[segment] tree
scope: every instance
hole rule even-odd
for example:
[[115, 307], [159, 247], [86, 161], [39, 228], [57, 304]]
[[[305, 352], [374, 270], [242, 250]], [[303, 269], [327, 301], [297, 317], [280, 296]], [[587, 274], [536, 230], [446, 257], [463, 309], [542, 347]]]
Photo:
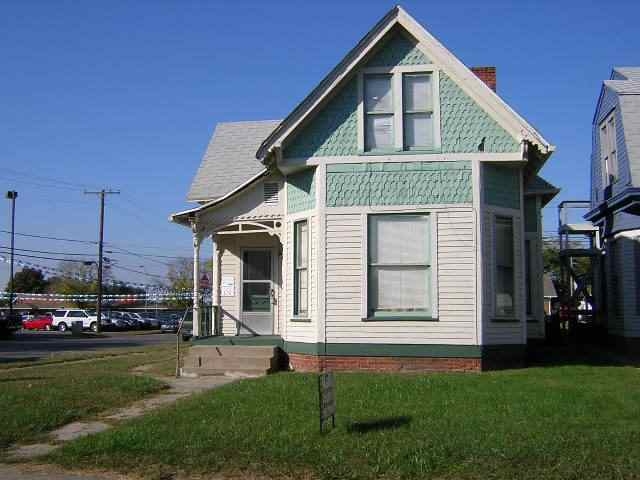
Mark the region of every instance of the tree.
[[[48, 283], [41, 271], [31, 268], [26, 267], [15, 273], [13, 279], [13, 288], [14, 292], [29, 293], [44, 293], [48, 287]], [[7, 284], [7, 290], [9, 289], [10, 281]]]
[[[169, 282], [169, 287], [173, 292], [180, 293], [189, 293], [193, 291], [193, 260], [188, 258], [179, 258], [171, 262], [168, 268], [167, 275]], [[167, 302], [175, 308], [187, 308], [192, 305], [192, 299], [180, 299]], [[208, 259], [200, 262], [200, 276], [213, 268], [212, 259]]]

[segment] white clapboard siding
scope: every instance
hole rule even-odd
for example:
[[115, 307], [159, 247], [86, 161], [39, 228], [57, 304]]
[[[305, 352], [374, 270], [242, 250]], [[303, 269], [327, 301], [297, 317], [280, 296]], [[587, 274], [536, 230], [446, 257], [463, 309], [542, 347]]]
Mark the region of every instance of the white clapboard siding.
[[430, 211], [437, 214], [437, 231], [438, 303], [439, 321], [382, 321], [370, 322], [362, 321], [361, 305], [363, 278], [366, 274], [362, 265], [366, 235], [361, 213], [328, 213], [326, 217], [326, 334], [328, 343], [440, 344], [476, 344], [475, 311], [475, 277], [476, 273], [475, 252], [474, 217], [472, 208], [457, 208], [449, 210], [441, 208]]
[[[235, 289], [234, 296], [228, 297], [221, 296], [222, 318], [222, 331], [223, 335], [237, 335], [238, 331], [236, 320], [241, 320], [240, 304], [241, 302], [241, 252], [243, 248], [272, 248], [276, 256], [279, 249], [279, 242], [277, 237], [269, 235], [265, 233], [257, 233], [255, 234], [218, 236], [218, 244], [222, 253], [221, 258], [221, 278], [230, 276], [234, 278]], [[276, 271], [274, 274], [275, 279], [281, 278], [281, 272]], [[283, 320], [274, 318], [274, 328]]]
[[238, 272], [240, 271], [240, 258], [234, 240], [231, 238], [218, 237], [218, 242], [222, 253], [221, 258], [221, 278], [232, 276], [234, 278], [235, 286], [235, 295], [232, 297], [221, 297], [220, 300], [222, 311], [222, 329], [223, 335], [237, 335], [237, 325], [235, 320], [239, 319], [239, 309], [240, 281]]
[[293, 271], [294, 237], [294, 221], [287, 222], [286, 233], [286, 267], [287, 271], [286, 290], [286, 330], [285, 339], [290, 342], [296, 342], [313, 343], [317, 341], [317, 287], [317, 225], [315, 224], [316, 216], [307, 217], [310, 239], [310, 254], [308, 270], [309, 278], [309, 321], [303, 322], [294, 320], [293, 309], [294, 290]]
[[483, 344], [520, 344], [524, 343], [523, 331], [525, 323], [522, 313], [524, 310], [523, 306], [525, 287], [522, 259], [522, 222], [518, 211], [514, 210], [509, 215], [504, 210], [496, 214], [503, 216], [513, 216], [514, 242], [515, 297], [515, 306], [517, 322], [500, 322], [494, 321], [494, 303], [495, 299], [494, 288], [494, 263], [495, 249], [494, 220], [496, 211], [486, 206], [483, 214], [483, 268], [484, 272], [483, 289], [484, 300], [483, 305]]

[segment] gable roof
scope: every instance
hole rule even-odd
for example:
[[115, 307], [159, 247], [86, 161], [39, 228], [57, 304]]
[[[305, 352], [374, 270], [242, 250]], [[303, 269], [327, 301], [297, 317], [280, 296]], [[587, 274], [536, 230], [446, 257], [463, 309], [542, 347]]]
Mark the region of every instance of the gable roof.
[[265, 169], [255, 156], [255, 152], [259, 145], [280, 122], [279, 120], [267, 120], [265, 121], [233, 122], [219, 123], [216, 127], [203, 157], [199, 168], [193, 180], [187, 197], [188, 201], [210, 201], [220, 197], [235, 189]]
[[618, 93], [623, 95], [627, 94], [631, 94], [635, 95], [640, 94], [640, 67], [614, 67], [610, 80], [604, 80], [605, 85]]
[[273, 146], [279, 147], [303, 122], [317, 111], [325, 98], [342, 85], [354, 70], [393, 27], [400, 26], [428, 50], [429, 57], [443, 68], [447, 74], [454, 79], [459, 86], [485, 110], [508, 132], [519, 141], [527, 140], [537, 146], [543, 154], [549, 154], [554, 150], [554, 146], [547, 142], [541, 134], [512, 109], [492, 90], [403, 9], [399, 6], [395, 6], [379, 21], [337, 65], [261, 144], [256, 153], [258, 159], [265, 161]]
[[559, 193], [560, 189], [541, 177], [537, 175], [532, 177], [530, 181], [526, 185], [524, 191], [524, 195], [540, 196], [542, 199], [543, 207]]

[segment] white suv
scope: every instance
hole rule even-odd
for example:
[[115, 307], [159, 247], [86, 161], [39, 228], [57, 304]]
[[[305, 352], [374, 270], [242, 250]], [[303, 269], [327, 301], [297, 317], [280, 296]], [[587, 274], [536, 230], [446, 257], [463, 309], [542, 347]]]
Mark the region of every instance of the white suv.
[[62, 332], [66, 331], [72, 327], [73, 322], [78, 321], [82, 321], [83, 329], [89, 329], [94, 332], [97, 331], [97, 316], [89, 314], [86, 310], [78, 309], [62, 309], [54, 311], [52, 319], [52, 326]]

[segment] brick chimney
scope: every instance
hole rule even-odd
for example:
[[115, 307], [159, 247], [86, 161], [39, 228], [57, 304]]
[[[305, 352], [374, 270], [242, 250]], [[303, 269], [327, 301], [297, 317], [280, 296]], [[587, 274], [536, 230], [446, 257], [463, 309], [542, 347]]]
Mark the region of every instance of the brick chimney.
[[497, 88], [496, 67], [490, 66], [484, 66], [480, 67], [471, 67], [470, 70], [488, 86], [495, 92]]

